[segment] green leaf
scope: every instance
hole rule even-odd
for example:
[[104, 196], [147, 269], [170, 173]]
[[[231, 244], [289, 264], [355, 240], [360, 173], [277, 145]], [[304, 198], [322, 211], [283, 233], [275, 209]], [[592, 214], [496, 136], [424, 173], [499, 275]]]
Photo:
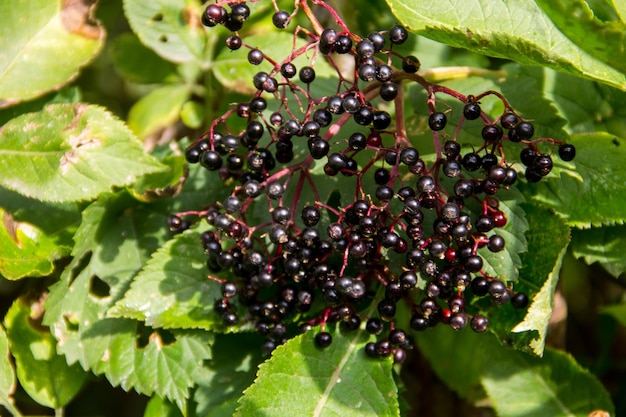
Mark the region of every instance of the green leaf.
[[194, 391], [191, 403], [195, 403], [194, 415], [201, 417], [229, 417], [233, 416], [243, 391], [253, 383], [256, 373], [258, 364], [262, 362], [261, 349], [255, 349], [254, 346], [259, 346], [263, 339], [258, 335], [250, 333], [240, 333], [224, 335], [218, 334], [212, 347], [212, 359], [206, 363], [202, 378], [197, 379], [197, 386]]
[[182, 107], [189, 97], [190, 93], [186, 85], [167, 85], [158, 88], [141, 98], [131, 109], [128, 116], [128, 125], [133, 132], [141, 139], [143, 139], [159, 130], [171, 125], [179, 118], [179, 114]]
[[183, 417], [183, 415], [179, 409], [168, 401], [158, 396], [153, 396], [150, 400], [144, 412], [143, 417]]
[[142, 44], [137, 37], [129, 33], [123, 33], [112, 41], [109, 49], [109, 53], [117, 71], [127, 80], [132, 82], [150, 84], [162, 83], [176, 79], [176, 66], [170, 62], [164, 60], [153, 51]]
[[26, 114], [12, 120], [0, 129], [0, 184], [24, 195], [46, 201], [74, 201], [90, 199], [114, 187], [130, 184], [142, 175], [163, 170], [163, 166], [146, 154], [137, 140], [121, 121], [100, 107], [82, 104], [59, 104], [47, 106], [41, 113]]
[[69, 363], [79, 362], [84, 369], [105, 375], [111, 383], [146, 394], [154, 393], [175, 402], [182, 410], [197, 371], [204, 360], [210, 357], [210, 343], [212, 336], [206, 332], [179, 332], [154, 331], [133, 320], [106, 317], [108, 308], [121, 298], [129, 286], [132, 278], [143, 266], [151, 255], [165, 240], [167, 216], [155, 210], [154, 205], [138, 203], [125, 193], [118, 195], [103, 195], [83, 212], [83, 221], [74, 237], [76, 244], [72, 253], [74, 258], [58, 283], [52, 286], [45, 307], [44, 324], [48, 325], [59, 342], [57, 348]]
[[59, 89], [77, 76], [79, 69], [89, 63], [99, 52], [102, 47], [105, 34], [104, 29], [91, 19], [92, 8], [85, 3], [56, 0], [24, 0], [19, 2], [5, 1], [0, 4], [0, 108], [12, 105], [22, 101], [34, 98], [52, 90]]
[[258, 375], [253, 385], [244, 392], [236, 416], [275, 416], [296, 415], [319, 416], [399, 416], [396, 387], [392, 377], [391, 360], [372, 360], [366, 356], [363, 347], [369, 336], [363, 329], [352, 333], [344, 334], [334, 333], [333, 342], [329, 347], [323, 350], [315, 347], [313, 330], [292, 339], [274, 350], [271, 358], [259, 367]]
[[613, 276], [618, 277], [626, 271], [626, 258], [624, 255], [624, 249], [626, 246], [626, 225], [618, 225], [614, 226], [595, 227], [588, 230], [573, 230], [571, 249], [574, 255], [578, 258], [583, 258], [587, 264], [591, 265], [596, 262], [600, 263], [604, 268], [608, 272]]
[[26, 277], [39, 277], [49, 275], [54, 269], [54, 261], [68, 255], [70, 251], [70, 246], [58, 246], [55, 237], [46, 235], [43, 231], [32, 224], [16, 221], [12, 214], [0, 208], [0, 215], [2, 219], [2, 227], [0, 227], [0, 274], [11, 281]]
[[604, 410], [611, 415], [615, 415], [611, 399], [599, 381], [588, 371], [584, 369], [568, 354], [550, 349], [546, 350], [544, 357], [540, 358], [527, 354], [493, 346], [492, 348], [484, 349], [483, 367], [481, 381], [500, 417], [542, 417], [547, 416], [562, 417], [587, 417], [593, 410]]
[[453, 46], [460, 47], [491, 56], [510, 59], [526, 65], [539, 65], [600, 81], [624, 90], [626, 86], [626, 78], [623, 74], [581, 50], [559, 30], [532, 0], [521, 0], [505, 4], [484, 0], [454, 0], [447, 2], [425, 2], [417, 0], [387, 0], [396, 17], [412, 32]]
[[[200, 234], [197, 230], [189, 230], [170, 240], [161, 248], [155, 252], [144, 268], [134, 279], [130, 289], [108, 312], [111, 316], [132, 318], [146, 322], [148, 326], [170, 328], [191, 328], [220, 329], [222, 325], [218, 315], [212, 312], [215, 299], [221, 298], [220, 283], [207, 278], [206, 257], [199, 238]], [[145, 294], [151, 294], [147, 299]]]
[[589, 54], [621, 72], [626, 72], [626, 50], [622, 47], [626, 41], [626, 25], [620, 21], [603, 21], [596, 17], [586, 1], [578, 0], [536, 0], [537, 3], [561, 32], [580, 48]]
[[623, 304], [619, 304], [607, 306], [601, 309], [601, 312], [613, 316], [622, 326], [626, 326], [626, 304], [621, 303]]
[[[486, 348], [485, 344], [493, 338], [487, 334], [478, 334], [467, 329], [460, 331], [454, 331], [447, 326], [436, 326], [420, 337], [416, 337], [416, 341], [421, 354], [425, 356], [438, 377], [444, 381], [446, 385], [464, 398], [473, 400], [485, 397], [480, 382], [480, 374], [482, 366], [482, 358], [480, 353]], [[458, 346], [464, 346], [460, 350]]]
[[570, 230], [562, 220], [547, 210], [528, 205], [525, 207], [529, 224], [527, 235], [529, 251], [522, 255], [522, 262], [524, 266], [521, 272], [519, 285], [516, 290], [525, 292], [533, 297], [523, 320], [510, 331], [517, 333], [524, 332], [536, 332], [536, 337], [528, 344], [533, 353], [539, 356], [543, 355], [545, 345], [547, 329], [554, 305], [554, 294], [559, 278], [562, 260], [568, 246]]
[[124, 0], [124, 12], [132, 29], [144, 44], [166, 60], [179, 63], [202, 59], [204, 53], [205, 33], [200, 21], [200, 5], [198, 1], [192, 0], [160, 0], [146, 3], [140, 0]]
[[18, 299], [12, 305], [5, 318], [5, 323], [12, 352], [16, 362], [17, 377], [21, 385], [31, 398], [43, 405], [55, 409], [65, 407], [78, 392], [85, 382], [87, 375], [79, 365], [68, 366], [64, 358], [55, 352], [56, 341], [48, 331], [37, 326], [34, 316], [41, 307], [38, 301], [31, 305], [22, 299]]
[[15, 417], [20, 417], [21, 415], [18, 410], [14, 407], [12, 396], [15, 391], [16, 385], [16, 377], [15, 372], [11, 358], [11, 354], [9, 348], [9, 341], [4, 327], [0, 326], [0, 405], [3, 405]]
[[566, 220], [569, 225], [586, 228], [592, 226], [622, 224], [626, 219], [626, 207], [622, 197], [626, 191], [626, 166], [623, 162], [626, 157], [626, 140], [605, 133], [600, 132], [573, 135], [570, 142], [576, 146], [576, 158], [573, 163], [566, 164], [559, 161], [555, 155], [555, 165], [561, 166], [560, 178], [549, 177], [536, 184], [529, 184], [525, 189], [526, 196], [531, 200], [550, 208]]

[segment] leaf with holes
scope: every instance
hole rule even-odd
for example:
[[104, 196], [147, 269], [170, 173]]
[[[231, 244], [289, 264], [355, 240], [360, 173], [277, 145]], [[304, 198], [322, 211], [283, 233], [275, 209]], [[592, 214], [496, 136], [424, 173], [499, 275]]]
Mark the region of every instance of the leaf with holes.
[[245, 391], [235, 415], [248, 417], [297, 415], [318, 416], [399, 416], [397, 389], [392, 376], [392, 360], [373, 360], [367, 357], [363, 348], [370, 337], [363, 329], [352, 333], [342, 334], [334, 332], [332, 345], [322, 350], [315, 346], [313, 330], [292, 339], [274, 350], [271, 358], [259, 367], [258, 375], [253, 385]]
[[200, 2], [195, 0], [160, 0], [148, 2], [137, 0], [124, 0], [124, 11], [132, 29], [143, 43], [165, 59], [177, 63], [193, 61], [202, 61], [206, 37], [205, 32], [200, 20]]
[[18, 2], [4, 1], [0, 3], [0, 108], [8, 106], [40, 96], [50, 91], [59, 89], [77, 76], [80, 68], [88, 64], [100, 51], [104, 43], [105, 31], [99, 24], [92, 19], [93, 9], [85, 2], [70, 0], [24, 0]]
[[196, 230], [190, 230], [170, 240], [161, 248], [155, 252], [144, 268], [133, 280], [130, 290], [108, 311], [111, 316], [131, 318], [146, 322], [148, 326], [170, 328], [188, 328], [219, 329], [223, 327], [218, 315], [213, 312], [214, 301], [221, 298], [220, 284], [208, 278], [206, 268], [206, 255], [200, 243], [200, 232]]
[[41, 311], [40, 301], [31, 304], [20, 298], [15, 301], [5, 316], [5, 324], [12, 353], [16, 362], [17, 377], [21, 385], [31, 398], [45, 406], [56, 409], [61, 408], [68, 404], [82, 387], [87, 377], [87, 373], [77, 364], [69, 366], [63, 357], [57, 354], [55, 347], [57, 342], [48, 331], [37, 324], [37, 318], [32, 316]]
[[446, 2], [436, 3], [417, 0], [386, 0], [395, 16], [412, 32], [452, 46], [465, 48], [486, 55], [514, 60], [522, 64], [543, 66], [596, 80], [624, 90], [626, 86], [626, 78], [623, 74], [579, 48], [559, 30], [533, 0], [521, 0], [506, 3], [487, 0], [453, 0]]
[[24, 195], [46, 201], [77, 201], [95, 198], [100, 193], [132, 183], [139, 176], [165, 169], [166, 168], [144, 152], [142, 146], [121, 121], [100, 107], [82, 104], [58, 104], [47, 106], [42, 112], [26, 114], [10, 121], [0, 129], [0, 184]]
[[133, 320], [107, 317], [107, 311], [127, 290], [131, 280], [165, 239], [167, 232], [165, 226], [167, 217], [153, 205], [138, 202], [124, 192], [118, 195], [103, 195], [83, 211], [83, 220], [74, 237], [76, 244], [72, 253], [74, 259], [63, 274], [61, 280], [51, 287], [45, 306], [44, 324], [48, 325], [59, 342], [58, 351], [64, 355], [69, 363], [79, 362], [84, 369], [105, 375], [111, 383], [146, 394], [156, 393], [171, 400], [182, 408], [189, 395], [188, 388], [193, 385], [194, 374], [204, 360], [210, 357], [211, 335], [206, 332], [156, 332]]

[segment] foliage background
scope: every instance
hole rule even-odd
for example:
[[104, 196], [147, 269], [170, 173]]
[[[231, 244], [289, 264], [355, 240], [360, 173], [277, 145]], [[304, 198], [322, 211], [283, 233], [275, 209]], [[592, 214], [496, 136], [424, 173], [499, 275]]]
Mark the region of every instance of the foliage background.
[[[220, 335], [188, 328], [190, 314], [180, 318], [161, 311], [155, 318], [174, 325], [172, 331], [153, 331], [146, 312], [134, 307], [131, 282], [155, 252], [177, 254], [174, 269], [185, 268], [184, 255], [194, 262], [192, 232], [173, 243], [164, 223], [169, 213], [187, 208], [199, 209], [207, 198], [201, 191], [217, 185], [208, 178], [191, 173], [188, 189], [174, 199], [158, 198], [145, 191], [166, 186], [175, 189], [183, 168], [180, 153], [189, 139], [172, 151], [169, 143], [197, 136], [211, 119], [250, 93], [237, 76], [251, 78], [252, 73], [222, 48], [226, 30], [194, 30], [170, 17], [184, 10], [201, 11], [200, 3], [182, 0], [169, 2], [109, 1], [99, 3], [95, 13], [103, 28], [78, 24], [79, 38], [63, 40], [64, 33], [45, 19], [57, 15], [60, 5], [81, 15], [84, 4], [77, 1], [11, 0], [0, 5], [0, 61], [4, 61], [0, 83], [0, 123], [5, 124], [0, 137], [0, 209], [5, 225], [0, 236], [2, 315], [13, 360], [2, 364], [0, 404], [14, 404], [25, 414], [103, 415], [177, 415], [176, 402], [189, 415], [230, 415], [237, 406], [237, 391], [250, 385], [260, 359], [255, 335]], [[626, 412], [626, 379], [624, 375], [625, 274], [626, 168], [623, 163], [626, 132], [625, 58], [623, 50], [625, 5], [618, 1], [480, 1], [422, 2], [405, 0], [373, 1], [330, 1], [359, 34], [392, 26], [398, 18], [418, 34], [405, 49], [418, 55], [428, 76], [464, 92], [498, 85], [497, 78], [434, 68], [455, 66], [505, 72], [508, 80], [499, 86], [510, 99], [533, 112], [556, 135], [569, 135], [580, 151], [575, 170], [566, 164], [546, 184], [521, 186], [527, 206], [529, 253], [521, 256], [524, 266], [547, 278], [552, 271], [560, 276], [551, 330], [547, 334], [548, 345], [567, 352], [598, 377], [613, 400], [617, 416]], [[495, 340], [439, 332], [426, 341], [418, 340], [420, 350], [402, 370], [401, 409], [408, 401], [413, 410], [406, 415], [493, 415], [495, 411], [480, 401], [487, 394], [501, 415], [523, 415], [508, 393], [498, 393], [498, 375], [478, 370], [486, 360], [474, 352], [455, 353], [455, 346], [477, 346], [475, 351], [504, 352]], [[84, 170], [102, 162], [91, 183], [78, 176], [76, 188], [55, 181], [55, 173], [45, 173], [47, 159], [36, 154], [45, 146], [60, 147], [72, 139], [50, 125], [74, 118], [75, 111], [60, 107], [42, 112], [45, 103], [79, 103], [100, 105], [86, 109], [89, 129], [108, 132], [111, 151], [85, 157]], [[559, 351], [549, 350], [541, 363], [513, 351], [503, 359], [515, 372], [537, 369], [533, 376], [543, 375], [542, 365], [579, 375], [577, 365]], [[271, 22], [259, 4], [245, 35], [262, 43]], [[211, 303], [213, 294], [191, 290], [175, 302], [185, 310]], [[48, 36], [66, 47], [59, 50], [32, 41], [27, 58], [9, 47], [21, 39], [40, 39]], [[113, 346], [120, 363], [109, 365], [98, 361], [97, 353], [82, 349], [81, 340], [97, 348]], [[241, 403], [243, 413], [257, 401], [272, 399], [264, 384], [255, 384], [258, 394], [251, 393]], [[94, 321], [101, 327], [86, 339], [72, 338], [72, 329]], [[407, 92], [417, 118], [425, 112], [424, 101], [417, 90]], [[144, 352], [162, 342], [167, 349], [154, 349], [153, 356], [135, 355], [135, 334]], [[29, 123], [41, 126], [43, 142], [20, 130]], [[156, 32], [142, 26], [142, 16], [159, 16]], [[52, 332], [42, 331], [31, 317], [45, 307], [44, 323]], [[211, 362], [210, 371], [198, 376], [193, 371], [202, 360]], [[580, 384], [602, 397], [604, 391], [587, 378]], [[40, 369], [42, 359], [47, 367], [41, 379], [19, 369]], [[551, 309], [551, 287], [542, 310], [544, 322]], [[32, 112], [32, 121], [10, 124], [17, 116]], [[574, 394], [558, 393], [555, 397], [571, 406]], [[194, 386], [194, 407], [185, 402], [188, 386]], [[173, 368], [183, 368], [168, 375], [156, 375], [157, 370]], [[136, 135], [144, 146], [124, 145]], [[538, 403], [543, 390], [534, 388], [531, 398]], [[7, 65], [14, 53], [22, 67]], [[12, 365], [20, 381], [13, 391]], [[71, 285], [85, 292], [67, 296]], [[176, 339], [182, 351], [168, 344], [168, 337]], [[536, 415], [551, 415], [541, 403]], [[112, 122], [102, 109], [106, 109], [119, 119]], [[131, 301], [114, 305], [126, 293]], [[202, 327], [216, 326], [208, 316]], [[22, 160], [14, 150], [27, 149]], [[156, 261], [155, 272], [168, 267]], [[382, 377], [372, 379], [383, 384], [391, 382]], [[39, 296], [51, 289], [45, 303]], [[147, 289], [152, 276], [144, 272]], [[88, 153], [90, 143], [78, 143]], [[158, 40], [166, 33], [167, 46]], [[586, 415], [583, 410], [571, 410], [576, 415]], [[391, 364], [383, 364], [389, 377]], [[603, 397], [597, 403], [610, 407]], [[548, 284], [557, 285], [556, 274]], [[532, 378], [519, 383], [532, 385]]]

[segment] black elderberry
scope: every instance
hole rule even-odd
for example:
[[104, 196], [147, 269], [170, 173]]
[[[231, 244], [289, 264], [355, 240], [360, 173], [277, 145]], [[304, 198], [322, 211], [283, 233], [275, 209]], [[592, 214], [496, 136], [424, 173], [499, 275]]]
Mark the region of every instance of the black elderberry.
[[239, 36], [235, 35], [230, 35], [226, 40], [226, 46], [231, 50], [237, 50], [241, 48], [242, 44], [242, 40]]
[[331, 52], [334, 45], [337, 40], [338, 36], [335, 30], [331, 29], [325, 29], [321, 34], [319, 40], [319, 49], [321, 53], [326, 54]]
[[290, 17], [289, 13], [283, 10], [278, 10], [280, 11], [275, 12], [273, 16], [272, 17], [272, 21], [275, 27], [279, 29], [283, 29], [287, 27], [289, 25], [290, 21]]
[[434, 112], [429, 116], [429, 120], [428, 123], [431, 130], [435, 131], [439, 131], [445, 128], [447, 122], [447, 118], [445, 114], [441, 112]]
[[[375, 195], [378, 200], [382, 202], [386, 202], [392, 200], [394, 196], [394, 189], [386, 185], [379, 185], [376, 190]], [[389, 246], [387, 247], [391, 247], [393, 246]]]
[[529, 148], [525, 148], [520, 151], [520, 159], [523, 164], [528, 167], [532, 165], [534, 160], [537, 155], [537, 153], [535, 149], [528, 147]]
[[419, 158], [419, 154], [418, 150], [412, 147], [408, 147], [408, 148], [403, 149], [400, 154], [400, 160], [403, 164], [408, 165], [413, 165], [417, 162]]
[[381, 319], [385, 321], [391, 321], [395, 315], [396, 311], [396, 303], [393, 301], [388, 299], [384, 299], [379, 302], [377, 308]]
[[335, 43], [334, 48], [335, 46], [335, 51], [339, 54], [345, 54], [350, 52], [352, 48], [353, 43], [351, 38], [349, 36], [345, 35], [339, 35], [336, 42]]
[[364, 39], [362, 40], [356, 44], [356, 51], [357, 55], [361, 58], [367, 58], [372, 56], [375, 52], [375, 47], [373, 43], [368, 39]]
[[321, 159], [325, 157], [328, 153], [330, 149], [329, 143], [320, 137], [316, 137], [309, 140], [308, 145], [311, 156], [315, 159]]
[[257, 90], [263, 90], [264, 86], [264, 83], [268, 80], [269, 76], [266, 72], [257, 72], [253, 77], [253, 84]]
[[518, 122], [517, 116], [514, 113], [510, 112], [506, 112], [501, 116], [500, 121], [500, 125], [505, 129], [514, 129]]
[[489, 239], [489, 241], [487, 245], [488, 249], [492, 252], [498, 252], [503, 250], [505, 246], [505, 241], [503, 237], [499, 235], [492, 235]]
[[186, 149], [185, 154], [185, 158], [188, 163], [193, 164], [198, 163], [202, 154], [202, 151], [196, 147], [191, 147]]
[[404, 72], [409, 73], [416, 73], [419, 69], [421, 64], [417, 57], [411, 55], [406, 57], [405, 58], [402, 63], [402, 68]]
[[483, 127], [481, 134], [484, 140], [488, 142], [496, 142], [500, 140], [503, 136], [503, 132], [501, 127], [497, 125], [487, 125]]
[[489, 282], [488, 291], [493, 301], [498, 305], [502, 305], [509, 301], [510, 297], [510, 293], [506, 287], [504, 283], [498, 280], [493, 280]]
[[241, 23], [248, 19], [250, 14], [250, 10], [248, 6], [244, 3], [236, 3], [231, 6], [231, 11], [230, 15], [233, 20]]
[[515, 130], [517, 137], [521, 139], [522, 140], [526, 140], [531, 139], [534, 134], [534, 127], [531, 123], [527, 122], [523, 121], [525, 122], [521, 122], [516, 125]]
[[308, 206], [303, 209], [301, 213], [301, 217], [304, 223], [307, 227], [311, 227], [317, 225], [321, 218], [321, 214], [320, 210], [316, 207], [312, 206]]
[[368, 126], [373, 122], [374, 114], [370, 108], [363, 106], [358, 109], [354, 114], [354, 119], [357, 124], [364, 126]]
[[558, 149], [558, 153], [561, 160], [566, 161], [570, 161], [574, 159], [576, 154], [576, 150], [573, 144], [561, 144]]
[[315, 335], [314, 339], [315, 345], [321, 348], [325, 348], [331, 345], [332, 341], [332, 336], [330, 333], [326, 332], [320, 332]]
[[314, 111], [312, 119], [315, 122], [321, 127], [325, 127], [329, 125], [332, 121], [332, 113], [325, 109], [320, 108]]
[[389, 36], [390, 42], [394, 43], [395, 44], [401, 44], [407, 41], [408, 37], [408, 31], [403, 27], [396, 25], [389, 30]]
[[314, 81], [314, 80], [316, 76], [315, 70], [311, 67], [307, 66], [300, 68], [299, 75], [299, 79], [304, 83], [308, 84]]
[[320, 131], [320, 125], [316, 122], [311, 120], [303, 124], [301, 133], [305, 136], [308, 137], [317, 137]]
[[294, 77], [295, 76], [297, 72], [297, 68], [296, 67], [293, 63], [289, 62], [282, 64], [280, 70], [281, 73], [284, 77], [289, 79]]
[[390, 101], [394, 100], [397, 96], [398, 92], [398, 85], [392, 82], [385, 82], [380, 86], [379, 93], [381, 98], [386, 101]]
[[522, 309], [527, 307], [529, 303], [529, 299], [527, 295], [525, 293], [519, 292], [517, 293], [511, 297], [511, 303], [514, 307], [518, 309]]
[[284, 185], [278, 182], [273, 182], [269, 184], [268, 183], [266, 190], [267, 195], [272, 199], [277, 199], [281, 197], [284, 193], [285, 191]]
[[443, 172], [447, 177], [452, 178], [458, 177], [461, 173], [461, 164], [457, 161], [453, 159], [448, 159], [444, 162], [443, 167]]
[[463, 113], [465, 118], [469, 120], [474, 120], [480, 117], [481, 113], [481, 108], [479, 104], [480, 103], [473, 102], [469, 102], [464, 105]]
[[361, 65], [358, 69], [358, 75], [361, 80], [365, 82], [369, 82], [373, 81], [376, 77], [376, 67], [372, 65], [367, 64], [365, 65]]
[[376, 67], [376, 72], [375, 77], [378, 81], [383, 82], [387, 82], [391, 80], [393, 75], [393, 72], [391, 67], [385, 64], [380, 65]]
[[390, 126], [392, 120], [391, 116], [388, 112], [384, 111], [375, 111], [373, 115], [373, 119], [372, 123], [374, 128], [378, 130], [383, 130]]
[[214, 151], [206, 151], [201, 155], [200, 160], [201, 165], [210, 170], [217, 170], [222, 167], [223, 161], [221, 157], [218, 152]]
[[257, 65], [261, 64], [264, 58], [263, 53], [258, 49], [253, 49], [249, 51], [248, 56], [248, 62], [253, 65]]
[[227, 14], [226, 10], [222, 7], [214, 4], [210, 4], [205, 10], [202, 17], [202, 23], [207, 26], [211, 27], [224, 22], [226, 20]]
[[475, 315], [474, 315], [470, 321], [470, 326], [473, 331], [477, 333], [481, 333], [486, 331], [488, 327], [488, 320], [485, 316], [479, 314]]
[[534, 158], [532, 165], [533, 171], [542, 177], [548, 175], [551, 171], [553, 166], [553, 162], [550, 156], [546, 154], [539, 154]]
[[490, 170], [493, 166], [496, 166], [498, 162], [498, 158], [495, 154], [491, 153], [484, 155], [482, 159], [482, 168], [486, 170]]
[[348, 95], [343, 98], [342, 102], [342, 106], [345, 111], [352, 114], [358, 112], [361, 107], [361, 104], [359, 100], [353, 95]]
[[479, 169], [482, 165], [482, 157], [479, 155], [473, 152], [472, 152], [465, 155], [462, 160], [462, 164], [465, 169], [471, 172], [471, 171], [475, 171]]
[[478, 276], [472, 280], [470, 286], [473, 294], [477, 296], [483, 296], [489, 294], [490, 281], [486, 278], [482, 276]]

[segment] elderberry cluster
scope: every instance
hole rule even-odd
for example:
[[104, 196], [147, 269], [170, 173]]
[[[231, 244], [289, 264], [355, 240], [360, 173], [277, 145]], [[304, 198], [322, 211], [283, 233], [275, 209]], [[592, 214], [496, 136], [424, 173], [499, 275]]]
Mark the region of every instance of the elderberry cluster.
[[[497, 307], [511, 302], [514, 308], [526, 308], [530, 298], [485, 268], [485, 254], [505, 251], [506, 241], [499, 232], [509, 221], [496, 196], [516, 183], [520, 174], [504, 153], [504, 142], [520, 143], [525, 180], [532, 183], [551, 173], [552, 155], [539, 146], [548, 142], [565, 162], [574, 159], [575, 147], [549, 138], [534, 138], [534, 124], [520, 116], [499, 93], [492, 91], [467, 96], [423, 79], [418, 73], [421, 64], [415, 56], [402, 56], [395, 49], [408, 39], [408, 32], [400, 25], [362, 37], [350, 31], [329, 4], [315, 0], [296, 0], [293, 13], [276, 9], [271, 19], [276, 28], [285, 29], [296, 13], [303, 13], [314, 29], [299, 28], [294, 37], [305, 42], [282, 57], [270, 57], [238, 35], [251, 11], [245, 2], [225, 1], [207, 6], [201, 21], [207, 26], [223, 25], [234, 33], [225, 42], [234, 55], [245, 51], [250, 66], [271, 62], [271, 71], [258, 71], [250, 81], [256, 91], [248, 101], [238, 103], [211, 123], [210, 129], [186, 150], [186, 160], [217, 174], [232, 191], [227, 198], [197, 212], [172, 215], [169, 219], [170, 230], [177, 232], [187, 229], [197, 218], [209, 229], [201, 233], [209, 279], [221, 282], [221, 295], [212, 308], [227, 327], [245, 323], [267, 338], [262, 348], [267, 354], [293, 334], [294, 324], [302, 331], [320, 325], [314, 340], [321, 349], [330, 345], [333, 338], [327, 327], [336, 322], [346, 332], [363, 329], [378, 338], [364, 347], [370, 357], [392, 356], [400, 363], [414, 343], [409, 330], [422, 331], [441, 323], [458, 330], [468, 326], [476, 332], [484, 332], [490, 323], [480, 300], [488, 297]], [[409, 83], [420, 83], [427, 93], [429, 113], [427, 119], [436, 149], [435, 159], [422, 158], [418, 145], [409, 138], [404, 124], [402, 90]], [[336, 94], [317, 95], [315, 62], [326, 60], [337, 72]], [[461, 145], [461, 127], [466, 123], [482, 124], [482, 142], [479, 146]], [[506, 111], [494, 121], [482, 111], [480, 100], [493, 96], [502, 101]], [[436, 95], [445, 95], [463, 103], [462, 115], [437, 106]], [[323, 28], [311, 6], [330, 12], [339, 27]], [[320, 193], [330, 179], [336, 182], [339, 198]], [[347, 69], [337, 64], [336, 55], [347, 55], [352, 65]], [[310, 56], [310, 65], [295, 65], [295, 59]], [[234, 119], [244, 119], [246, 128], [234, 130]], [[449, 118], [455, 120], [453, 129], [448, 128]]]

